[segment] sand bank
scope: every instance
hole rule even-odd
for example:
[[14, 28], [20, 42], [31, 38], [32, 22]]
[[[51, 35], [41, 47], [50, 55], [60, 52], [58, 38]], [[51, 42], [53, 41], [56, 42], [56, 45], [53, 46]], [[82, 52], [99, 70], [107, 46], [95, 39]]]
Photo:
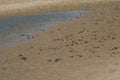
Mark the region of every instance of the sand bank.
[[[74, 80], [72, 79], [79, 80], [119, 80], [120, 78], [120, 46], [120, 40], [119, 42], [120, 36], [120, 13], [120, 1], [118, 1], [108, 2], [110, 0], [107, 0], [107, 2], [104, 2], [97, 6], [92, 4], [87, 7], [84, 6], [86, 9], [90, 7], [95, 10], [94, 11], [80, 18], [77, 18], [73, 20], [67, 21], [63, 23], [55, 25], [55, 26], [47, 31], [43, 31], [38, 33], [33, 34], [34, 38], [34, 39], [27, 41], [25, 41], [9, 47], [5, 49], [1, 49], [0, 52], [0, 79], [3, 80], [57, 80]], [[72, 7], [68, 9], [81, 9], [80, 7], [72, 6]]]
[[[106, 2], [104, 3], [109, 2], [113, 0], [107, 0], [106, 1], [102, 0], [93, 0], [95, 1], [89, 0], [91, 1], [85, 0], [73, 0], [75, 1], [71, 0], [33, 0], [35, 1], [29, 0], [11, 0], [13, 1], [5, 0], [6, 1], [1, 0], [0, 3], [1, 1], [0, 6], [0, 17], [16, 16], [25, 15], [35, 14], [42, 13], [51, 12], [60, 11], [71, 10], [86, 9], [96, 8], [101, 6], [104, 5], [103, 2]], [[118, 0], [114, 0], [115, 1], [120, 1]]]

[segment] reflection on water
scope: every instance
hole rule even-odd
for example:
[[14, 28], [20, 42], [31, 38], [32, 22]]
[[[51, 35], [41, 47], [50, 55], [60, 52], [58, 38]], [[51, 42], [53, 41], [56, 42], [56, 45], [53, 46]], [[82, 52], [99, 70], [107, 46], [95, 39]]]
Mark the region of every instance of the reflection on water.
[[45, 30], [49, 28], [50, 26], [51, 25], [56, 23], [59, 22], [67, 20], [73, 19], [77, 17], [79, 17], [85, 13], [89, 11], [87, 10], [84, 10], [80, 11], [75, 11], [59, 12], [50, 13], [42, 14], [35, 15], [25, 16], [14, 17], [10, 18], [0, 19], [0, 46], [2, 46], [2, 47], [12, 43], [20, 42], [19, 41], [28, 39], [28, 36], [27, 37], [25, 36], [19, 36], [22, 34], [26, 35], [29, 35], [34, 32], [37, 31]]

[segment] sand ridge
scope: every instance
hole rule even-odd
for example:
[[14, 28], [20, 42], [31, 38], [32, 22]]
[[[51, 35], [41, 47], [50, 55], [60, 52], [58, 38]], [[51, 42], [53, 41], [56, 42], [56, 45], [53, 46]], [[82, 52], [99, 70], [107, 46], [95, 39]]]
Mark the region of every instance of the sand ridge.
[[[50, 12], [61, 11], [69, 10], [73, 9], [71, 10], [82, 9], [95, 8], [99, 5], [102, 5], [99, 3], [104, 2], [109, 2], [113, 0], [105, 0], [107, 1], [101, 0], [93, 0], [95, 1], [89, 0], [91, 1], [85, 0], [74, 0], [74, 3], [73, 0], [39, 0], [31, 1], [27, 2], [28, 0], [23, 1], [23, 3], [19, 2], [19, 0], [15, 1], [17, 0], [14, 0], [11, 2], [10, 0], [9, 2], [5, 4], [3, 3], [1, 3], [0, 8], [0, 17], [17, 16], [24, 15], [28, 15], [42, 13]], [[116, 0], [114, 1], [118, 1], [120, 0]], [[14, 2], [15, 3], [11, 3], [13, 2]], [[5, 1], [7, 2], [7, 0]], [[90, 5], [91, 4], [93, 5]]]

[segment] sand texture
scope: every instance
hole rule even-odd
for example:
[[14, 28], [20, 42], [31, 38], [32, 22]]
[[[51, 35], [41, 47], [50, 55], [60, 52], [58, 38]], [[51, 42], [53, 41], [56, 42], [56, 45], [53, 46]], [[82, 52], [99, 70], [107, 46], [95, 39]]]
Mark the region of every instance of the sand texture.
[[[0, 80], [120, 80], [120, 1], [118, 0], [112, 0], [100, 1], [95, 0], [95, 2], [91, 4], [92, 0], [90, 0], [90, 5], [88, 0], [74, 0], [77, 6], [71, 5], [68, 4], [69, 8], [63, 9], [62, 7], [61, 10], [67, 10], [82, 9], [79, 5], [78, 7], [79, 1], [87, 1], [85, 5], [85, 2], [83, 8], [86, 9], [92, 9], [93, 11], [79, 18], [74, 19], [69, 21], [66, 21], [60, 24], [55, 25], [47, 31], [37, 32], [36, 33], [32, 35], [33, 39], [26, 41], [21, 42], [17, 44], [11, 46], [7, 48], [0, 49]], [[60, 10], [60, 7], [56, 9]], [[78, 1], [78, 4], [76, 2]]]
[[[72, 10], [85, 9], [89, 9], [93, 8], [91, 9], [95, 8], [96, 9], [97, 7], [101, 7], [103, 4], [104, 6], [103, 1], [104, 3], [114, 1], [112, 0], [93, 0], [95, 1], [91, 0], [73, 0], [75, 1], [71, 0], [0, 0], [0, 18], [5, 17], [25, 15], [28, 15], [41, 13], [52, 12], [61, 11]], [[120, 1], [118, 0], [113, 0], [116, 1]]]

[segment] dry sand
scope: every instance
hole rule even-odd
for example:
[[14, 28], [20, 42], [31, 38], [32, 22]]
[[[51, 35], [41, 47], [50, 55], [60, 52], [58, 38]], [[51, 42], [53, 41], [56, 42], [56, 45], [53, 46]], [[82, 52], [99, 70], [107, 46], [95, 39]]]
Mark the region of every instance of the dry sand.
[[[13, 16], [20, 15], [26, 15], [35, 14], [49, 12], [63, 11], [70, 10], [86, 9], [101, 7], [103, 5], [105, 5], [101, 3], [106, 2], [114, 1], [112, 0], [93, 0], [95, 1], [91, 0], [74, 0], [74, 3], [73, 0], [32, 0], [34, 1], [30, 0], [0, 0], [0, 18], [3, 17]], [[115, 1], [119, 1], [120, 0], [113, 0]]]
[[[69, 8], [64, 9], [60, 9], [62, 10], [83, 9], [81, 8], [88, 9], [93, 9], [95, 10], [91, 12], [86, 15], [76, 19], [64, 22], [65, 23], [58, 24], [54, 26], [47, 31], [38, 32], [32, 35], [35, 37], [31, 40], [18, 43], [7, 48], [1, 49], [0, 50], [0, 80], [74, 80], [120, 80], [120, 32], [120, 1], [118, 0], [109, 1], [111, 0], [102, 1], [98, 0], [100, 1], [94, 0], [97, 2], [91, 3], [93, 1], [91, 0], [90, 2], [91, 4], [88, 5], [89, 0], [82, 8], [78, 5], [81, 0], [74, 0], [79, 2], [77, 3], [75, 1], [75, 5], [68, 4]], [[57, 9], [60, 10], [58, 6]], [[86, 1], [88, 0], [84, 0], [82, 1]]]

